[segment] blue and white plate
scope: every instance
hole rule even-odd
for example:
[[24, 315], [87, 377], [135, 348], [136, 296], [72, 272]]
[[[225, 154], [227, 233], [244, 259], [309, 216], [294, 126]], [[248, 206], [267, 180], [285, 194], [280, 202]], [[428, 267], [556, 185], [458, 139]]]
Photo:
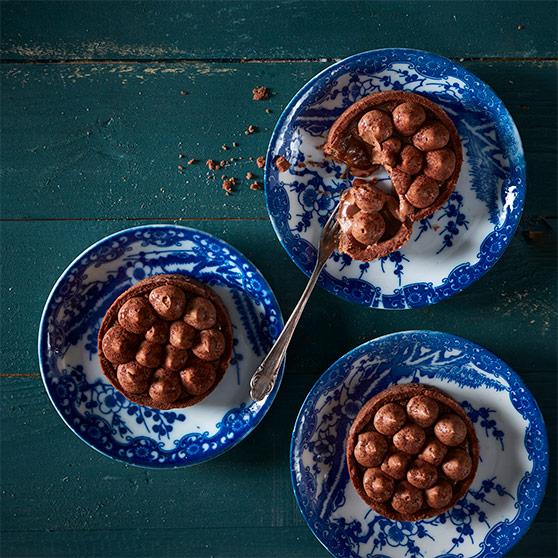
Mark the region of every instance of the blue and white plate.
[[[498, 358], [481, 347], [461, 338], [449, 334], [425, 331], [411, 331], [389, 335], [366, 343], [344, 356], [329, 368], [316, 383], [302, 406], [294, 428], [291, 447], [291, 467], [294, 492], [301, 511], [314, 535], [335, 557], [384, 558], [483, 558], [503, 556], [525, 533], [538, 510], [545, 491], [548, 466], [548, 446], [544, 422], [537, 404], [517, 374]], [[360, 499], [350, 480], [345, 462], [345, 440], [353, 419], [366, 401], [391, 384], [422, 382], [442, 389], [461, 403], [473, 422], [479, 440], [481, 460], [476, 477], [467, 495], [450, 510], [439, 517], [413, 523], [392, 521], [377, 514]]]
[[[464, 162], [456, 189], [444, 207], [430, 217], [415, 224], [411, 240], [399, 250], [377, 261], [365, 264], [334, 252], [318, 282], [329, 291], [351, 301], [375, 308], [396, 309], [418, 307], [438, 302], [464, 289], [491, 268], [510, 242], [521, 215], [525, 194], [525, 164], [521, 142], [514, 122], [503, 104], [488, 85], [461, 66], [445, 58], [422, 51], [403, 49], [382, 49], [355, 55], [330, 66], [308, 82], [293, 98], [279, 119], [271, 139], [267, 155], [265, 185], [267, 204], [273, 225], [282, 244], [295, 263], [309, 276], [313, 268], [320, 231], [348, 181], [342, 178], [344, 167], [325, 160], [321, 148], [332, 122], [352, 103], [372, 93], [387, 90], [403, 90], [421, 94], [441, 105], [454, 121], [463, 143]], [[285, 155], [292, 165], [287, 172], [279, 172], [272, 163], [278, 154]], [[377, 177], [387, 179], [387, 174], [379, 172]]]
[[[197, 464], [215, 457], [237, 444], [255, 428], [269, 408], [276, 394], [279, 382], [263, 402], [254, 403], [249, 396], [249, 380], [283, 327], [280, 310], [269, 285], [252, 263], [233, 247], [205, 232], [179, 226], [151, 225], [128, 229], [105, 238], [84, 251], [64, 272], [52, 290], [44, 309], [39, 332], [39, 359], [43, 381], [52, 403], [69, 428], [91, 447], [108, 456], [134, 465], [161, 468], [171, 468]], [[131, 402], [112, 387], [102, 374], [97, 355], [97, 335], [103, 315], [114, 299], [137, 281], [156, 273], [186, 273], [212, 286], [222, 298], [229, 312], [233, 327], [233, 357], [228, 370], [216, 389], [199, 404], [188, 408], [164, 411], [143, 407]]]

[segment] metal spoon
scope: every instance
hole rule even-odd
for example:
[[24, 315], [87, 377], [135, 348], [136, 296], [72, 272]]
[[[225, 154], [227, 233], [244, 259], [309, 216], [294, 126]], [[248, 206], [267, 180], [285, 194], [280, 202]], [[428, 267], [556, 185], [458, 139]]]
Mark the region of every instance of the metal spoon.
[[339, 225], [336, 218], [339, 205], [338, 203], [321, 232], [317, 260], [307, 285], [292, 313], [279, 336], [271, 349], [253, 375], [250, 382], [250, 395], [253, 400], [260, 401], [271, 391], [275, 383], [278, 371], [283, 360], [295, 329], [322, 270], [337, 244], [337, 236], [339, 232]]

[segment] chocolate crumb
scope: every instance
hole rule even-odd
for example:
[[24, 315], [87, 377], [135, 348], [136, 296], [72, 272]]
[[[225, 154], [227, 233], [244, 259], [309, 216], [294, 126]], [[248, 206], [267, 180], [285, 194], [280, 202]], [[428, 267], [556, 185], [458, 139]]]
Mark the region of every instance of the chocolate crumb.
[[233, 193], [233, 189], [231, 188], [235, 185], [235, 181], [233, 177], [229, 179], [225, 179], [222, 184], [222, 188], [227, 194], [231, 194]]
[[261, 169], [265, 167], [265, 158], [264, 156], [260, 156], [256, 159], [256, 163], [257, 167]]
[[197, 159], [191, 158], [193, 159], [188, 160], [187, 164], [190, 165], [192, 165], [198, 162]]
[[250, 189], [253, 190], [261, 190], [261, 185], [256, 181], [250, 184]]
[[275, 166], [280, 172], [284, 172], [288, 170], [291, 166], [287, 159], [283, 156], [278, 156], [275, 160], [274, 162]]
[[252, 97], [254, 101], [265, 100], [269, 98], [269, 90], [267, 87], [263, 86], [258, 86], [254, 88], [253, 87], [252, 94], [253, 92], [253, 97]]
[[180, 95], [184, 96], [188, 95], [188, 91], [186, 90], [181, 90], [180, 93]]
[[266, 108], [265, 111], [267, 114], [271, 114], [272, 112], [273, 111], [269, 108]]
[[219, 164], [221, 168], [225, 167], [227, 163], [225, 160], [221, 160]]
[[254, 179], [255, 177], [255, 176], [252, 172], [248, 171], [246, 174], [245, 178], [249, 180]]
[[240, 145], [236, 142], [232, 142], [232, 146], [234, 147], [238, 147]]
[[226, 151], [230, 148], [225, 144], [224, 143], [221, 147], [222, 150]]
[[253, 125], [249, 125], [245, 131], [245, 135], [250, 135], [256, 132], [257, 130], [257, 128]]

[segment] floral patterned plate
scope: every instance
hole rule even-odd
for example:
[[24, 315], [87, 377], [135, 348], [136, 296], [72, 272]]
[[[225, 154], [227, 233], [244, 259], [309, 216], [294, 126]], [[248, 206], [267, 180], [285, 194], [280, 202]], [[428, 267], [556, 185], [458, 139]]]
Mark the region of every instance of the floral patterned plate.
[[[230, 245], [204, 232], [179, 226], [150, 225], [125, 230], [103, 239], [86, 250], [66, 269], [52, 290], [44, 309], [39, 332], [39, 359], [43, 381], [52, 403], [69, 428], [91, 447], [108, 456], [138, 466], [169, 468], [197, 464], [217, 456], [237, 444], [255, 428], [269, 408], [277, 392], [279, 381], [264, 401], [256, 403], [249, 398], [249, 380], [283, 326], [280, 310], [268, 284], [251, 262]], [[229, 369], [215, 390], [201, 403], [190, 408], [162, 411], [140, 406], [131, 402], [113, 388], [102, 374], [97, 357], [97, 333], [104, 313], [115, 298], [137, 281], [152, 274], [185, 272], [212, 286], [222, 298], [229, 312], [233, 326], [233, 356]]]
[[[329, 291], [348, 300], [374, 308], [399, 309], [418, 307], [438, 302], [464, 289], [491, 268], [506, 248], [519, 221], [525, 196], [525, 165], [520, 138], [511, 116], [491, 88], [461, 66], [445, 58], [422, 51], [403, 49], [382, 49], [355, 55], [330, 66], [307, 83], [293, 98], [279, 119], [271, 139], [266, 160], [265, 186], [268, 209], [275, 230], [283, 246], [295, 263], [309, 276], [313, 267], [320, 232], [341, 193], [350, 184], [343, 176], [344, 167], [324, 159], [321, 148], [331, 124], [350, 105], [364, 96], [383, 90], [404, 90], [422, 94], [441, 105], [455, 122], [464, 147], [464, 162], [455, 191], [444, 207], [430, 217], [415, 224], [411, 240], [398, 251], [371, 263], [356, 262], [347, 256], [334, 252], [319, 280], [320, 284]], [[287, 172], [279, 172], [272, 163], [278, 154], [285, 155], [292, 165]], [[386, 173], [378, 172], [378, 178], [389, 184]]]
[[[294, 428], [291, 446], [291, 467], [294, 492], [301, 511], [314, 535], [335, 557], [398, 558], [474, 558], [503, 556], [524, 534], [537, 512], [545, 491], [548, 466], [548, 446], [544, 422], [536, 402], [519, 377], [502, 361], [478, 345], [453, 335], [427, 331], [410, 331], [390, 335], [365, 343], [344, 356], [329, 368], [316, 383], [302, 406]], [[474, 424], [479, 439], [481, 460], [476, 477], [467, 495], [449, 511], [438, 517], [413, 523], [392, 521], [375, 513], [360, 499], [350, 480], [345, 462], [345, 440], [352, 421], [364, 403], [378, 392], [393, 384], [419, 381], [442, 389], [462, 404]]]

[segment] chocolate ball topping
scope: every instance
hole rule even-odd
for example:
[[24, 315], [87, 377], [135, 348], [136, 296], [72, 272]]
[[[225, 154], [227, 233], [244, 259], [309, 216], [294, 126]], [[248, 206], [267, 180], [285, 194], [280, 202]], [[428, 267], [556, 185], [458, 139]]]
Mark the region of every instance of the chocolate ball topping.
[[155, 320], [155, 314], [152, 307], [146, 299], [142, 297], [133, 297], [125, 302], [120, 309], [118, 313], [118, 322], [126, 330], [135, 334], [143, 334], [150, 329]]
[[195, 365], [186, 367], [180, 374], [181, 380], [184, 387], [189, 394], [196, 396], [206, 393], [215, 381], [216, 375], [215, 366], [210, 363], [204, 362], [197, 362]]
[[467, 434], [467, 429], [463, 420], [458, 416], [454, 414], [448, 414], [440, 419], [436, 424], [434, 428], [434, 432], [437, 438], [443, 443], [448, 446], [458, 446], [464, 441]]
[[409, 483], [418, 488], [423, 489], [429, 488], [437, 482], [438, 478], [437, 468], [426, 462], [417, 459], [408, 470], [407, 473], [407, 479]]
[[191, 348], [197, 335], [197, 330], [180, 319], [171, 323], [169, 335], [169, 341], [171, 345], [179, 349], [187, 349]]
[[110, 328], [103, 337], [101, 347], [106, 358], [113, 364], [123, 364], [133, 359], [139, 340], [137, 336], [126, 330], [117, 324]]
[[211, 328], [216, 324], [216, 310], [213, 304], [205, 298], [195, 297], [189, 302], [183, 320], [189, 325], [198, 330], [203, 330]]
[[406, 475], [408, 464], [411, 458], [411, 455], [401, 452], [395, 452], [397, 453], [390, 454], [384, 461], [381, 466], [381, 470], [392, 478], [399, 480], [403, 479]]
[[393, 494], [395, 484], [393, 479], [386, 475], [379, 468], [369, 468], [364, 472], [363, 481], [363, 487], [368, 496], [373, 500], [383, 502], [389, 500]]
[[453, 496], [453, 492], [451, 484], [449, 482], [442, 480], [437, 484], [426, 490], [425, 493], [426, 502], [430, 507], [435, 509], [444, 508], [450, 504]]
[[443, 181], [449, 178], [454, 172], [456, 164], [456, 160], [455, 153], [449, 149], [441, 149], [432, 151], [426, 153], [426, 164], [424, 170], [425, 175], [437, 181]]
[[183, 290], [173, 285], [163, 285], [152, 290], [149, 295], [149, 301], [159, 316], [166, 320], [176, 320], [182, 316], [186, 303], [186, 297]]
[[200, 359], [204, 361], [213, 361], [219, 358], [222, 354], [225, 348], [225, 340], [223, 335], [219, 330], [213, 329], [205, 330], [200, 333], [199, 342], [192, 348], [192, 352]]
[[426, 208], [433, 204], [437, 199], [439, 192], [439, 184], [430, 178], [423, 175], [420, 175], [412, 182], [407, 191], [406, 198], [412, 205], [418, 208]]
[[420, 510], [423, 504], [423, 492], [411, 484], [407, 481], [402, 481], [397, 485], [391, 504], [396, 511], [405, 516], [414, 514]]
[[151, 343], [148, 341], [143, 341], [140, 346], [135, 358], [135, 359], [140, 365], [151, 368], [159, 367], [163, 358], [164, 352], [162, 344]]
[[422, 152], [415, 147], [411, 145], [406, 145], [401, 152], [401, 162], [399, 168], [406, 173], [410, 175], [417, 174], [421, 170], [423, 163], [423, 156]]
[[169, 322], [158, 320], [153, 323], [153, 324], [149, 330], [145, 334], [145, 339], [152, 343], [166, 344], [169, 338]]
[[181, 395], [182, 389], [179, 377], [171, 371], [166, 369], [158, 369], [154, 376], [155, 380], [151, 385], [149, 389], [149, 396], [156, 402], [164, 403], [173, 402]]
[[428, 124], [421, 128], [413, 137], [413, 144], [422, 151], [430, 151], [440, 149], [447, 145], [449, 138], [449, 132], [445, 126], [439, 122], [433, 122], [435, 123]]
[[448, 450], [447, 446], [443, 444], [443, 443], [436, 439], [432, 439], [432, 440], [428, 442], [422, 451], [419, 455], [419, 458], [424, 461], [433, 465], [437, 466], [441, 464]]
[[119, 382], [124, 390], [133, 394], [145, 392], [148, 389], [153, 373], [152, 369], [142, 366], [135, 361], [131, 361], [131, 362], [120, 364], [117, 369], [117, 377]]
[[445, 460], [442, 466], [443, 473], [450, 479], [456, 481], [460, 481], [466, 478], [470, 474], [472, 466], [472, 461], [470, 455], [462, 449], [455, 449], [450, 451]]
[[382, 216], [378, 213], [368, 213], [361, 211], [354, 216], [351, 228], [351, 233], [356, 240], [362, 244], [367, 245], [377, 242], [385, 232], [385, 222]]
[[359, 464], [365, 467], [374, 467], [381, 464], [388, 449], [388, 443], [384, 436], [376, 432], [363, 432], [358, 437], [358, 442], [356, 445], [354, 452], [355, 458]]
[[358, 123], [358, 132], [361, 138], [367, 143], [372, 144], [382, 142], [391, 136], [393, 131], [393, 126], [391, 118], [389, 114], [381, 110], [371, 110], [362, 116]]
[[416, 103], [409, 102], [405, 102], [398, 105], [393, 111], [393, 122], [396, 129], [405, 136], [409, 136], [415, 133], [424, 122], [426, 119], [426, 113], [422, 106]]
[[387, 403], [380, 408], [376, 413], [374, 417], [374, 426], [378, 432], [387, 436], [392, 436], [401, 429], [406, 420], [406, 416], [405, 409], [400, 405], [396, 403]]
[[178, 371], [185, 367], [186, 363], [188, 362], [189, 354], [187, 350], [176, 348], [175, 346], [168, 344], [165, 349], [166, 353], [164, 363], [165, 368], [171, 370]]
[[382, 196], [378, 190], [364, 187], [355, 187], [353, 191], [355, 199], [355, 203], [358, 208], [364, 212], [373, 213], [380, 211], [383, 207], [385, 203], [385, 196]]
[[425, 441], [425, 433], [422, 428], [415, 424], [407, 424], [393, 436], [393, 445], [399, 450], [408, 454], [415, 454], [419, 453], [423, 446]]
[[422, 427], [430, 427], [436, 420], [438, 418], [439, 410], [438, 404], [434, 400], [424, 396], [420, 395], [411, 398], [407, 404], [407, 414], [415, 423]]

